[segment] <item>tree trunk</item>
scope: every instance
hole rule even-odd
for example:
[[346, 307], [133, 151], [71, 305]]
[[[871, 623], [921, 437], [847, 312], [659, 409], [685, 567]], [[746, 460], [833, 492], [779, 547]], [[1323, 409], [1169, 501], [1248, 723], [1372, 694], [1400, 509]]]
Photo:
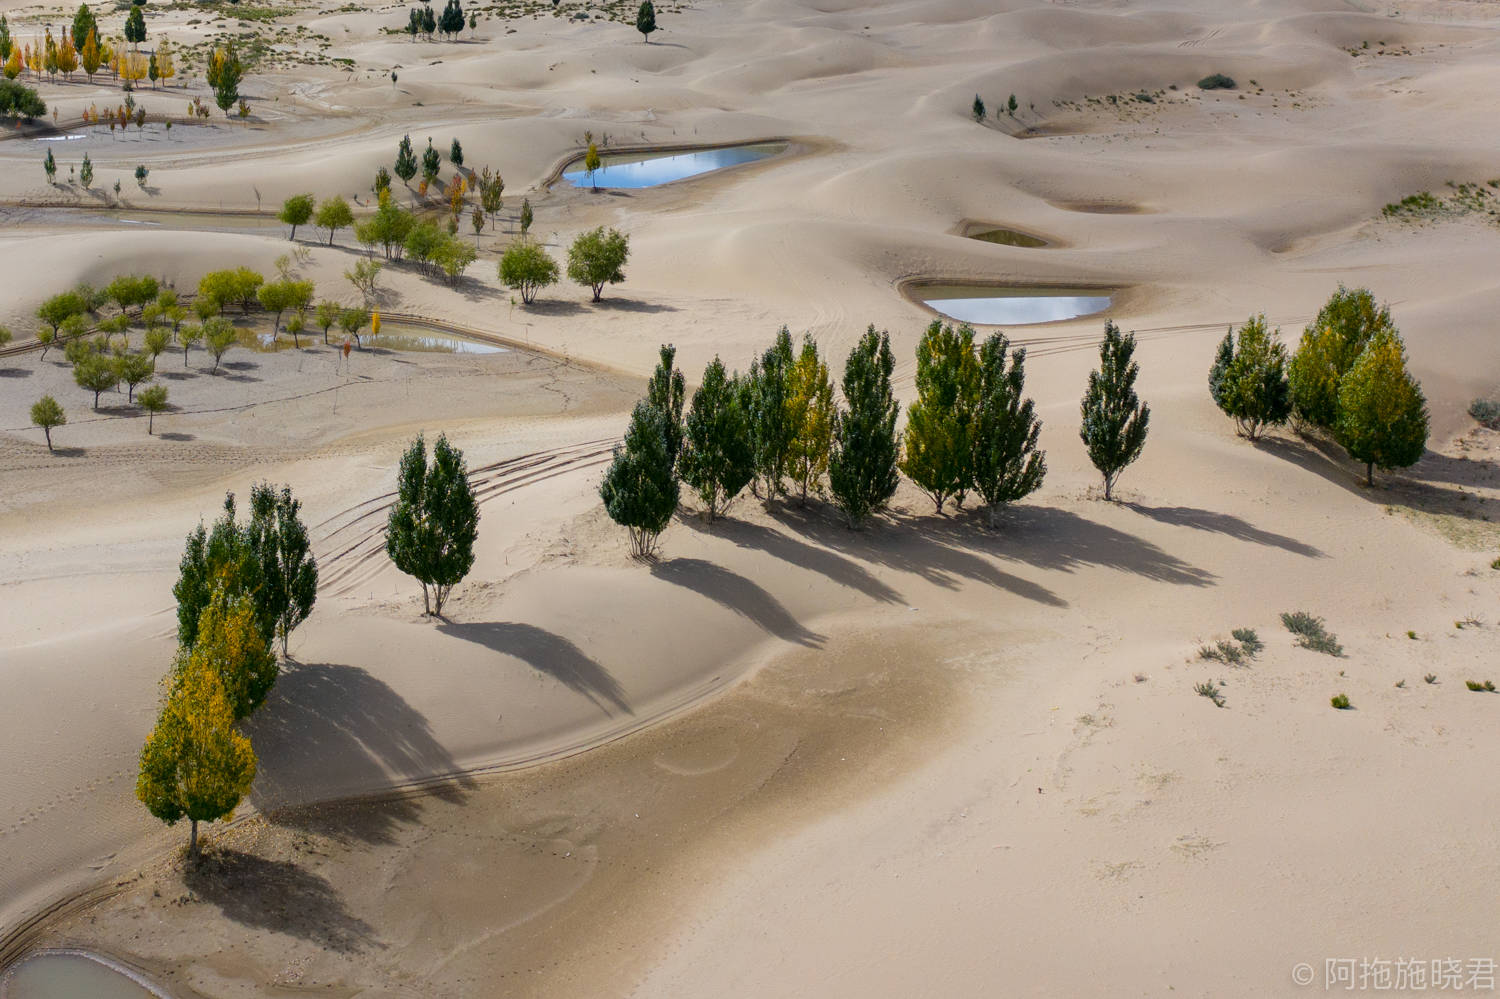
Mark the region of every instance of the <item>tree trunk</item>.
[[199, 853], [198, 842], [198, 820], [194, 819], [190, 819], [190, 840], [188, 858], [191, 864], [196, 865]]
[[54, 451], [50, 436], [50, 427], [44, 427], [44, 433], [49, 451], [50, 452]]
[[1112, 482], [1110, 476], [1105, 476], [1104, 481], [1104, 497], [1106, 501], [1110, 501], [1112, 498]]
[[150, 410], [148, 413], [148, 435], [153, 435], [154, 419], [154, 410]]
[[1366, 487], [1373, 487], [1373, 462], [1367, 462]]
[[295, 241], [295, 233], [297, 226], [296, 224], [292, 224], [291, 234], [289, 237], [289, 241]]

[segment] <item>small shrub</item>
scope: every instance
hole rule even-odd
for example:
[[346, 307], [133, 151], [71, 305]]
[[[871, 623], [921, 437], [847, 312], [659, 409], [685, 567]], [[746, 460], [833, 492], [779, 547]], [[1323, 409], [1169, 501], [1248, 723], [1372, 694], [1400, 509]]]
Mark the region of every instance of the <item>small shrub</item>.
[[1430, 673], [1424, 674], [1424, 682], [1430, 685], [1438, 683], [1436, 674]]
[[1495, 692], [1496, 688], [1493, 681], [1487, 680], [1482, 682], [1473, 680], [1466, 680], [1465, 683], [1468, 690], [1478, 692]]
[[1246, 657], [1241, 647], [1230, 641], [1220, 640], [1211, 645], [1203, 645], [1198, 651], [1198, 656], [1201, 660], [1221, 662], [1233, 666], [1239, 666], [1244, 664]]
[[1406, 685], [1407, 684], [1404, 678], [1395, 683], [1395, 687], [1399, 689], [1405, 689]]
[[1196, 693], [1211, 700], [1216, 707], [1223, 708], [1226, 704], [1221, 691], [1215, 681], [1207, 681], [1196, 684], [1194, 688]]
[[1498, 557], [1491, 562], [1490, 567], [1494, 570], [1500, 570], [1500, 557]]
[[1286, 629], [1298, 637], [1298, 643], [1301, 647], [1337, 657], [1342, 655], [1342, 648], [1335, 636], [1325, 630], [1323, 619], [1301, 611], [1282, 613], [1281, 619]]
[[1414, 630], [1408, 630], [1406, 634], [1410, 640], [1417, 640], [1418, 636]]
[[1197, 86], [1203, 90], [1226, 89], [1235, 89], [1237, 83], [1230, 77], [1221, 73], [1214, 73], [1199, 80]]
[[1483, 623], [1475, 616], [1471, 615], [1455, 621], [1454, 626], [1457, 630], [1462, 630], [1467, 627], [1479, 627]]
[[1351, 706], [1349, 698], [1344, 694], [1341, 693], [1332, 697], [1330, 701], [1332, 707], [1339, 710], [1348, 710]]
[[1231, 632], [1233, 638], [1239, 642], [1247, 655], [1253, 657], [1263, 650], [1264, 644], [1258, 637], [1257, 633], [1254, 629], [1246, 628], [1238, 628]]
[[1485, 399], [1474, 399], [1468, 407], [1468, 414], [1478, 422], [1493, 429], [1500, 428], [1500, 401]]

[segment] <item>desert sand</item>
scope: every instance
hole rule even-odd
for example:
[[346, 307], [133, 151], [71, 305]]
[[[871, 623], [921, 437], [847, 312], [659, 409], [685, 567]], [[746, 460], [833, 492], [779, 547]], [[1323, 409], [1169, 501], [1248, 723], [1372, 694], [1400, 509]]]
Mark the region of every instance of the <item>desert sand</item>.
[[[232, 352], [218, 375], [200, 351], [162, 355], [177, 411], [145, 419], [110, 395], [96, 414], [57, 352], [0, 355], [0, 964], [43, 946], [83, 946], [135, 967], [174, 996], [331, 995], [724, 996], [1283, 995], [1324, 988], [1331, 961], [1491, 960], [1496, 954], [1496, 699], [1463, 683], [1495, 678], [1500, 436], [1464, 413], [1500, 383], [1498, 227], [1484, 211], [1383, 219], [1381, 207], [1412, 193], [1500, 177], [1500, 16], [1484, 2], [827, 2], [784, 0], [663, 6], [650, 44], [621, 16], [565, 1], [555, 10], [488, 9], [459, 42], [406, 40], [403, 7], [289, 5], [273, 25], [304, 28], [354, 68], [299, 62], [247, 75], [252, 118], [124, 133], [66, 127], [89, 104], [119, 101], [108, 80], [39, 85], [74, 140], [52, 143], [63, 169], [91, 153], [95, 185], [46, 184], [32, 132], [0, 138], [0, 319], [26, 341], [40, 300], [75, 283], [145, 271], [187, 290], [211, 267], [271, 267], [291, 246], [273, 208], [298, 190], [371, 204], [370, 180], [405, 133], [503, 173], [506, 207], [460, 289], [394, 266], [382, 274], [382, 309], [486, 332], [512, 348], [488, 355], [364, 349], [342, 367], [332, 347]], [[765, 505], [748, 495], [712, 524], [688, 501], [664, 536], [661, 560], [640, 565], [598, 503], [597, 482], [662, 343], [674, 343], [690, 383], [714, 355], [743, 370], [782, 324], [816, 336], [837, 369], [868, 323], [891, 332], [901, 399], [914, 395], [912, 349], [932, 314], [914, 298], [921, 281], [1118, 288], [1109, 316], [1136, 334], [1152, 437], [1107, 504], [1077, 436], [1080, 398], [1105, 316], [1006, 330], [1028, 353], [1049, 476], [991, 532], [970, 511], [939, 516], [909, 482], [869, 529], [850, 533], [827, 503]], [[136, 763], [175, 644], [172, 587], [184, 534], [257, 480], [289, 483], [301, 499], [323, 572], [319, 599], [265, 708], [247, 724], [261, 770], [233, 825], [209, 827], [204, 866], [183, 870], [184, 829], [161, 827], [133, 797]], [[1278, 429], [1257, 445], [1238, 439], [1205, 390], [1212, 350], [1228, 325], [1263, 311], [1290, 344], [1340, 281], [1389, 303], [1432, 411], [1428, 455], [1370, 488], [1341, 451]], [[401, 447], [417, 431], [449, 434], [483, 486], [478, 561], [441, 622], [423, 618], [417, 586], [383, 558], [380, 533]], [[627, 279], [598, 302], [567, 282], [522, 307], [494, 276], [524, 195], [537, 211], [532, 233], [554, 254], [597, 224], [631, 234]], [[556, 180], [590, 131], [617, 149], [789, 140], [787, 155], [648, 190], [587, 192]], [[307, 229], [300, 272], [345, 301], [356, 242]], [[1340, 659], [1296, 647], [1278, 615], [1299, 608], [1323, 617], [1345, 647]], [[148, 29], [181, 47], [234, 23], [148, 6]], [[1248, 667], [1200, 661], [1198, 648], [1247, 626], [1267, 643]], [[50, 455], [26, 412], [42, 391], [55, 391], [70, 416]], [[200, 69], [138, 99], [154, 115], [206, 94]], [[1030, 249], [963, 238], [977, 224], [1012, 227], [1049, 241]], [[13, 35], [27, 41], [58, 13], [4, 0]], [[994, 108], [1015, 92], [1019, 111], [979, 126], [968, 113], [976, 91]], [[1193, 692], [1207, 679], [1223, 681], [1224, 710]], [[1194, 82], [1218, 71], [1238, 89], [1201, 92]]]

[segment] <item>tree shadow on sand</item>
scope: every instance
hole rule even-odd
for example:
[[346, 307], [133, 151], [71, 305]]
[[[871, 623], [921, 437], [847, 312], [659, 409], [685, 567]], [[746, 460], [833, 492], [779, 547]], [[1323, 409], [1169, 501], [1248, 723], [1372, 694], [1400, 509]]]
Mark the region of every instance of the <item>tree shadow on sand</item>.
[[950, 590], [958, 589], [965, 580], [1005, 590], [1025, 599], [1053, 607], [1066, 607], [1067, 602], [1045, 586], [1001, 570], [994, 562], [968, 549], [980, 530], [973, 526], [958, 534], [932, 528], [948, 524], [943, 518], [901, 518], [882, 522], [866, 531], [850, 531], [833, 508], [810, 504], [806, 508], [784, 507], [770, 511], [780, 522], [850, 558], [918, 576], [926, 582]]
[[676, 558], [653, 564], [651, 570], [653, 576], [693, 591], [748, 619], [766, 631], [786, 641], [812, 648], [820, 648], [825, 636], [808, 630], [770, 593], [754, 582], [719, 565], [696, 558]]
[[1153, 507], [1138, 503], [1126, 502], [1122, 506], [1150, 519], [1166, 524], [1226, 535], [1237, 540], [1278, 548], [1309, 558], [1326, 558], [1326, 554], [1319, 549], [1293, 538], [1258, 528], [1239, 517], [1219, 512], [1190, 507]]
[[422, 810], [422, 795], [398, 795], [344, 806], [298, 807], [327, 783], [327, 773], [338, 774], [337, 785], [327, 790], [326, 795], [372, 793], [404, 781], [422, 781], [427, 793], [461, 804], [473, 781], [457, 774], [459, 764], [433, 736], [425, 717], [409, 705], [392, 687], [360, 667], [321, 663], [291, 664], [284, 670], [265, 705], [245, 724], [260, 763], [250, 797], [252, 804], [275, 823], [318, 832], [343, 841], [355, 839], [371, 843], [392, 843], [397, 826], [416, 822]]
[[345, 954], [362, 952], [374, 943], [372, 927], [349, 911], [329, 880], [286, 861], [273, 860], [234, 850], [210, 850], [198, 865], [183, 872], [185, 885], [200, 898], [217, 906], [226, 918], [247, 927], [272, 931], [303, 938], [325, 949]]
[[478, 644], [499, 653], [520, 659], [539, 672], [552, 677], [571, 689], [584, 695], [608, 714], [616, 712], [634, 713], [624, 697], [623, 689], [609, 670], [587, 655], [567, 638], [528, 624], [509, 622], [458, 623], [444, 621], [437, 626], [440, 632]]
[[897, 604], [903, 602], [901, 594], [871, 573], [861, 564], [827, 548], [809, 544], [792, 535], [760, 525], [738, 520], [722, 519], [710, 526], [694, 515], [678, 518], [689, 529], [729, 540], [739, 547], [763, 551], [789, 564], [817, 573], [842, 586], [856, 590], [882, 603]]
[[1473, 521], [1491, 522], [1490, 511], [1462, 489], [1497, 485], [1500, 471], [1493, 462], [1484, 459], [1466, 460], [1428, 451], [1416, 465], [1399, 472], [1376, 472], [1374, 488], [1364, 485], [1364, 467], [1353, 463], [1335, 442], [1314, 437], [1262, 437], [1258, 445], [1266, 452], [1288, 461], [1366, 500], [1404, 506], [1426, 513], [1447, 515]]

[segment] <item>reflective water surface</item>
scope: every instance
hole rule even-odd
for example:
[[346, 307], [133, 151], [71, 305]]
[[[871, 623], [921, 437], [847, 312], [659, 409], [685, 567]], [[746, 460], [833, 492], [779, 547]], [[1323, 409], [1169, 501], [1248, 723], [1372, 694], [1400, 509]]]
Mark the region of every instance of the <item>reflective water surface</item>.
[[562, 177], [576, 187], [604, 187], [622, 189], [634, 189], [651, 187], [725, 168], [768, 158], [784, 152], [788, 147], [786, 143], [767, 143], [679, 153], [603, 155], [603, 164], [591, 179], [584, 168], [582, 158], [565, 167]]

